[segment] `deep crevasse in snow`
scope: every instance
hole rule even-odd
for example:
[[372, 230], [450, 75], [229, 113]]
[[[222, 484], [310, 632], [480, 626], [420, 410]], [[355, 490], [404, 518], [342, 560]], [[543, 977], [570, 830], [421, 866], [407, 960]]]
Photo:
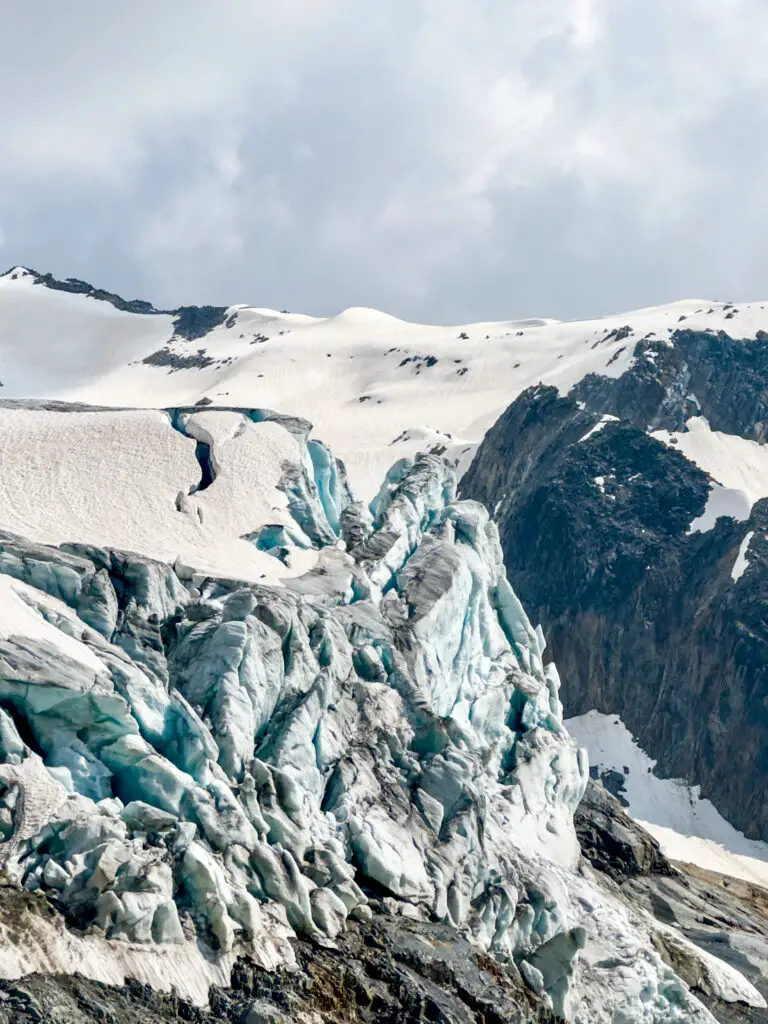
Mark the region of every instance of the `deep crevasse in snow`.
[[[366, 918], [372, 898], [395, 912], [449, 921], [501, 960], [516, 965], [527, 984], [579, 1022], [713, 1020], [658, 956], [646, 925], [600, 887], [580, 859], [571, 817], [586, 785], [587, 763], [563, 727], [556, 669], [542, 664], [543, 636], [532, 628], [505, 575], [496, 528], [480, 505], [455, 500], [454, 472], [432, 455], [397, 463], [369, 509], [351, 500], [340, 469], [324, 447], [298, 438], [299, 458], [283, 464], [279, 485], [289, 499], [280, 519], [278, 562], [308, 547], [318, 556], [312, 570], [277, 587], [204, 576], [187, 567], [85, 545], [46, 547], [6, 534], [0, 544], [0, 755], [0, 849], [7, 872], [28, 889], [45, 889], [92, 943], [134, 950], [133, 972], [147, 949], [172, 960], [200, 948], [225, 971], [235, 951], [246, 949], [268, 966], [291, 960], [291, 934], [331, 943], [349, 917]], [[225, 460], [248, 425], [240, 414], [186, 411], [182, 433], [207, 445], [218, 475], [205, 494], [212, 503], [231, 468]], [[0, 964], [8, 973], [30, 968], [34, 955]], [[189, 979], [190, 994], [200, 998], [200, 979]]]

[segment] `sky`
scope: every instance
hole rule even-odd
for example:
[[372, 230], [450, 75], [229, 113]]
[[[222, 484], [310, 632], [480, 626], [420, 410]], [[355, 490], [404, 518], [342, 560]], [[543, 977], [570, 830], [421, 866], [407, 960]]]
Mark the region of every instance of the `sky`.
[[326, 315], [353, 305], [372, 306], [414, 321], [452, 323], [531, 316], [581, 318], [689, 297], [739, 301], [768, 298], [768, 130], [768, 5], [762, 0], [322, 0], [195, 0], [109, 4], [99, 0], [28, 0], [0, 5], [0, 268], [21, 264], [168, 306], [245, 303]]

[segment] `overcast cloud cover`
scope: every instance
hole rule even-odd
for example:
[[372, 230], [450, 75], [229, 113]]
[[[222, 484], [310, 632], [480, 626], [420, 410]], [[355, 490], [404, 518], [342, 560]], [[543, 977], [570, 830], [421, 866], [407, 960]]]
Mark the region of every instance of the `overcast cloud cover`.
[[167, 305], [247, 302], [327, 315], [350, 305], [371, 305], [410, 319], [444, 322], [540, 315], [575, 318], [692, 296], [738, 300], [768, 297], [768, 129], [768, 5], [762, 0], [278, 0], [136, 0], [120, 5], [93, 0], [0, 3], [0, 266], [22, 263]]

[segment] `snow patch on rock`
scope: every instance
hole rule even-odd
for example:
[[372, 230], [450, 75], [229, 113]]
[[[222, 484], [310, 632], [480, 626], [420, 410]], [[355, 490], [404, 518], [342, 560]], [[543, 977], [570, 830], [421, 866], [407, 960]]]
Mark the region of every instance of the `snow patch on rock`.
[[738, 436], [711, 430], [705, 416], [690, 417], [686, 423], [686, 430], [677, 432], [655, 431], [652, 436], [675, 449], [712, 477], [713, 482], [706, 508], [703, 514], [691, 523], [688, 532], [705, 531], [713, 528], [718, 516], [729, 516], [739, 521], [748, 520], [753, 504], [759, 499], [768, 496], [768, 446]]
[[731, 577], [734, 582], [738, 582], [746, 571], [749, 565], [747, 557], [750, 543], [754, 535], [754, 531], [748, 531], [741, 544], [735, 561], [731, 571]]

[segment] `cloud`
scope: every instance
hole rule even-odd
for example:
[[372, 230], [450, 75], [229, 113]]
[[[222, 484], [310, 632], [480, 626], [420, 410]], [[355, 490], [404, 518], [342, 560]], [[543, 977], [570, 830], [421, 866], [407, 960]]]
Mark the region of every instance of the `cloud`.
[[268, 8], [242, 0], [214, 6], [204, 0], [185, 0], [184, 8], [171, 9], [147, 0], [134, 0], [130, 7], [121, 9], [92, 0], [71, 0], [65, 8], [53, 8], [44, 0], [33, 0], [25, 5], [6, 8], [0, 16], [0, 82], [5, 97], [15, 97], [3, 109], [4, 163], [13, 170], [48, 178], [54, 172], [117, 180], [140, 169], [149, 149], [160, 144], [169, 125], [178, 130], [179, 122], [244, 115], [250, 89], [269, 89], [275, 97], [292, 87], [292, 81], [309, 49], [324, 42], [324, 28], [332, 21], [334, 5], [308, 0], [285, 0]]
[[350, 0], [285, 0], [279, 5], [188, 0], [181, 9], [138, 0], [128, 7], [73, 0], [65, 8], [34, 0], [0, 12], [0, 87], [8, 101], [0, 108], [0, 212], [12, 257], [163, 302], [247, 301], [324, 313], [352, 304], [371, 304], [426, 321], [535, 314], [574, 316], [706, 292], [738, 298], [760, 293], [768, 265], [759, 231], [768, 149], [760, 124], [768, 105], [768, 9], [758, 0], [644, 0], [392, 0], [361, 5]]
[[195, 262], [203, 251], [207, 253], [207, 259], [214, 259], [225, 264], [229, 259], [240, 258], [245, 245], [239, 217], [240, 193], [242, 186], [243, 168], [236, 141], [224, 141], [210, 148], [190, 183], [173, 191], [154, 216], [141, 222], [136, 239], [137, 256], [153, 267], [159, 282], [171, 288], [187, 271], [189, 261]]

